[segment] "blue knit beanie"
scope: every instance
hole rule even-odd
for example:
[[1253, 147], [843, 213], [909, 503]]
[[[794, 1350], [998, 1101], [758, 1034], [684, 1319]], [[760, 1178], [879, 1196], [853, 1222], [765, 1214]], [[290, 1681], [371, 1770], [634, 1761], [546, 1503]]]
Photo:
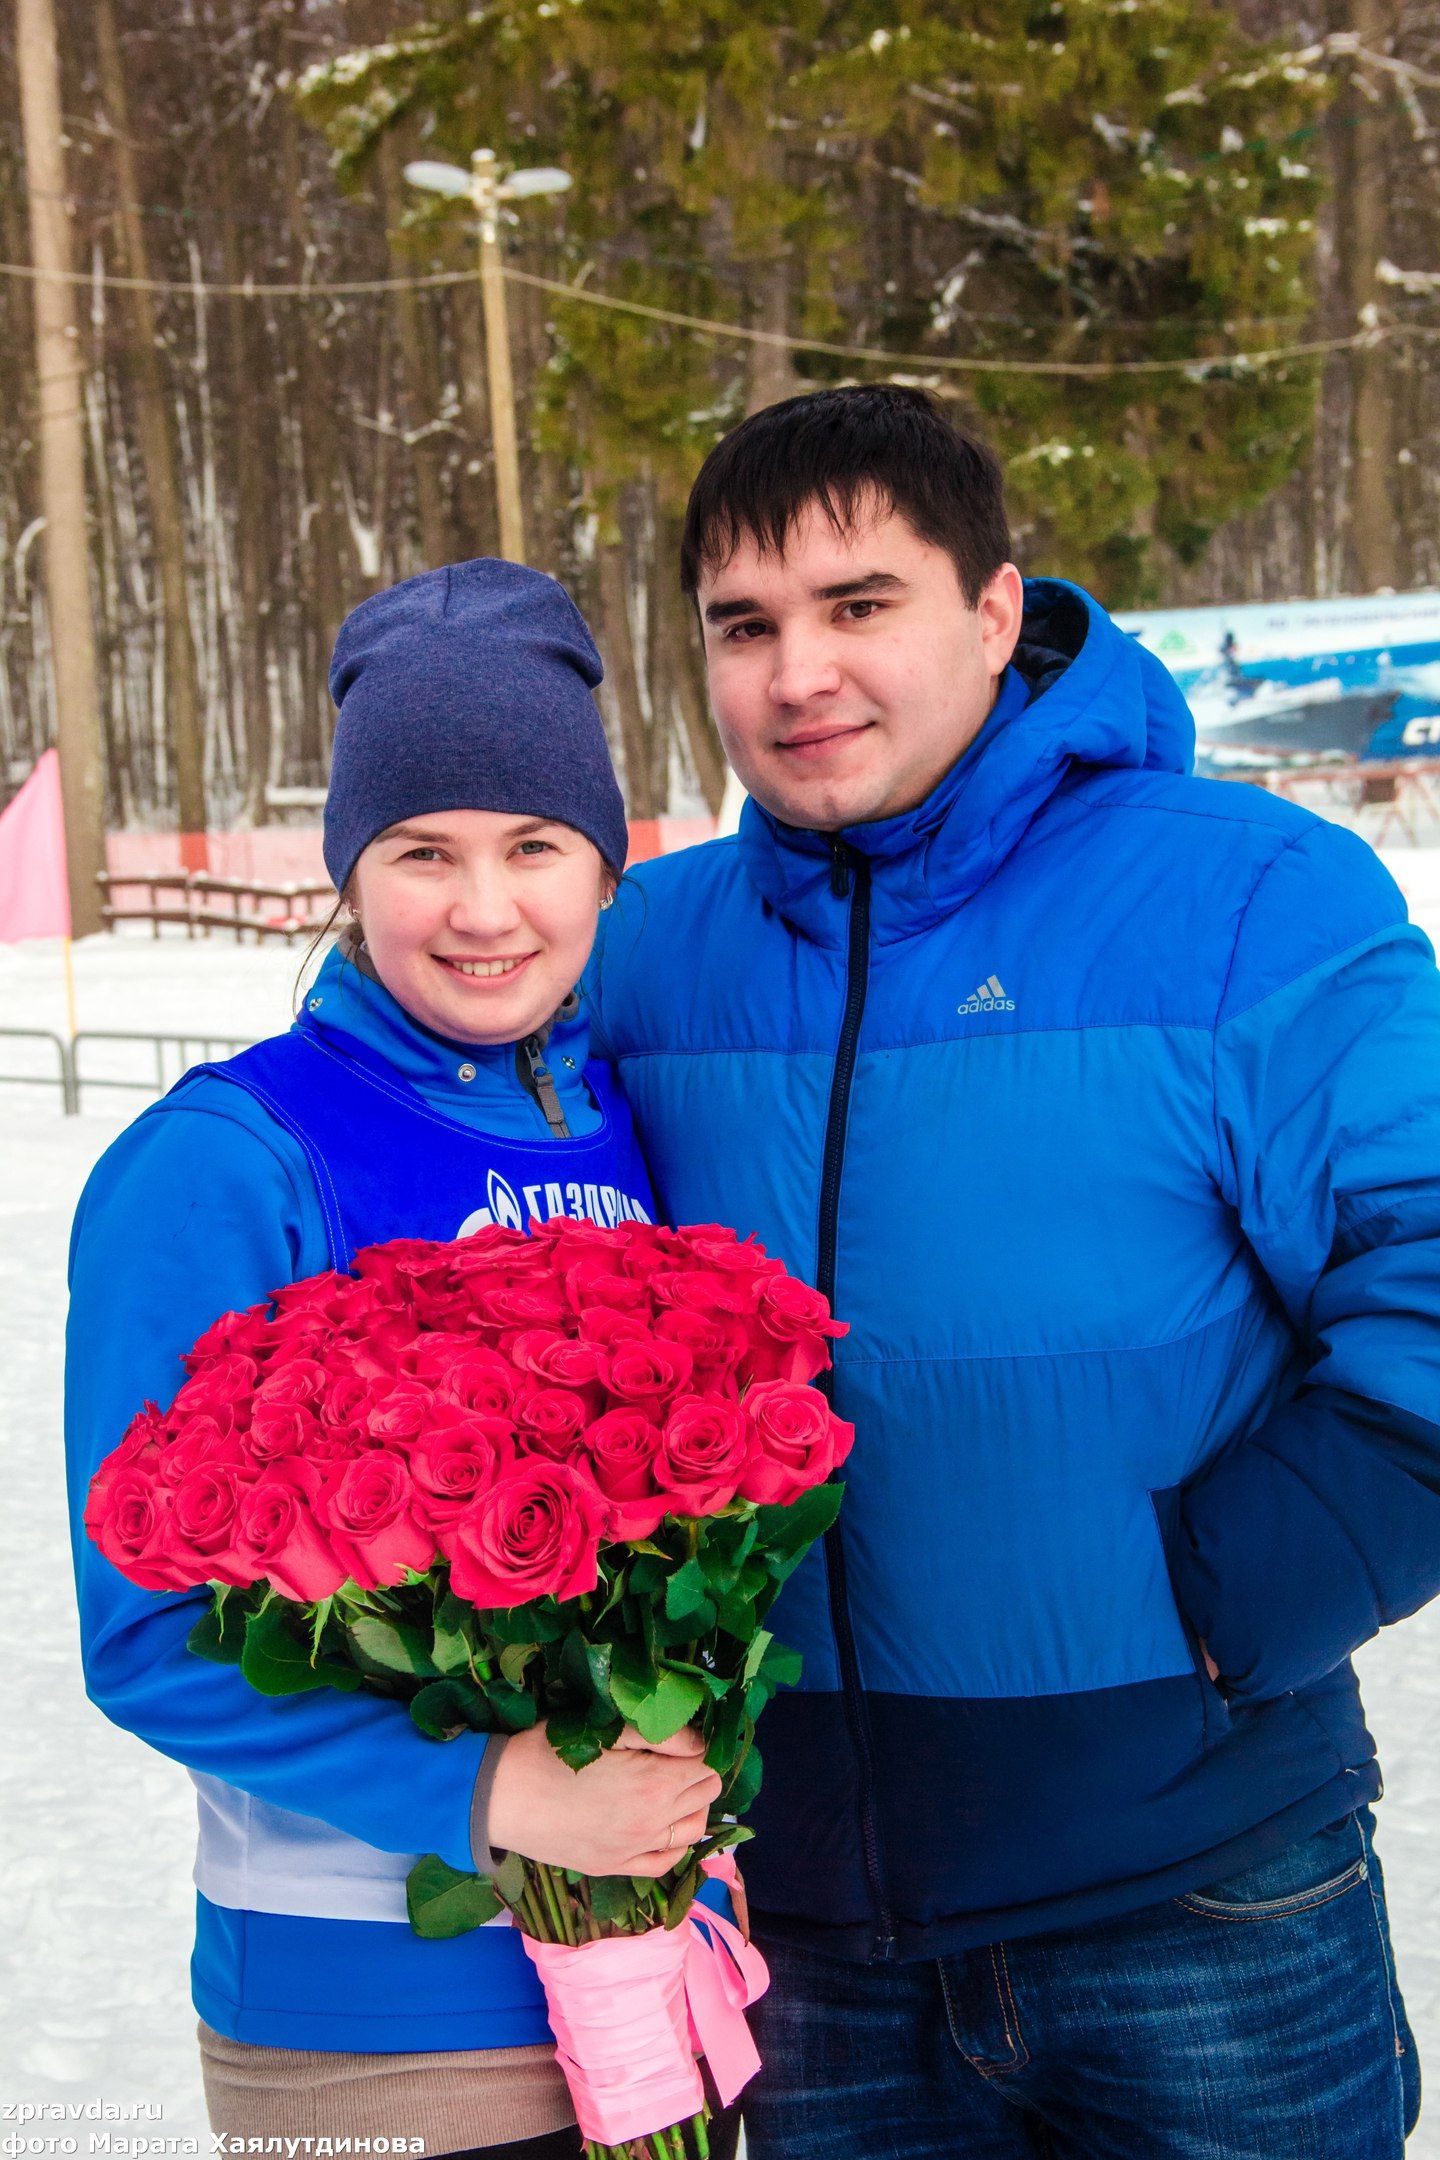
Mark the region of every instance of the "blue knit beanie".
[[618, 876], [629, 848], [626, 815], [594, 696], [604, 669], [587, 625], [564, 589], [549, 576], [505, 560], [482, 558], [429, 571], [364, 600], [343, 622], [334, 650], [328, 686], [339, 711], [324, 818], [324, 856], [336, 888], [343, 890], [364, 847], [387, 828], [412, 816], [461, 809], [491, 810], [554, 819], [585, 833]]

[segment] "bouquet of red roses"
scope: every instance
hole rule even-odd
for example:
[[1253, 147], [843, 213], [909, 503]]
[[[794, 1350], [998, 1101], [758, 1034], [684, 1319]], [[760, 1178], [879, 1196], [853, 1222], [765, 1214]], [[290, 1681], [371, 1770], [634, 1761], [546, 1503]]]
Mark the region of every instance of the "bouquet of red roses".
[[765, 1985], [763, 1963], [728, 1921], [694, 1899], [704, 1873], [726, 1874], [761, 1773], [754, 1723], [776, 1687], [798, 1679], [800, 1661], [762, 1626], [779, 1587], [837, 1514], [842, 1488], [831, 1480], [854, 1436], [810, 1382], [830, 1364], [829, 1340], [844, 1332], [821, 1295], [729, 1229], [553, 1221], [524, 1234], [494, 1227], [454, 1242], [399, 1240], [357, 1253], [352, 1272], [309, 1277], [213, 1324], [184, 1359], [189, 1375], [166, 1412], [148, 1403], [92, 1480], [87, 1532], [130, 1580], [157, 1591], [210, 1585], [214, 1600], [189, 1637], [198, 1654], [233, 1663], [261, 1693], [361, 1687], [404, 1699], [425, 1734], [522, 1731], [543, 1718], [553, 1747], [578, 1770], [633, 1726], [654, 1745], [693, 1723], [724, 1786], [704, 1839], [660, 1879], [586, 1877], [509, 1854], [493, 1878], [456, 1872], [432, 1854], [410, 1871], [411, 1924], [423, 1935], [452, 1936], [510, 1909], [544, 1980], [560, 2053], [591, 2155], [646, 2154], [669, 2160], [708, 2150], [697, 2054], [705, 2052], [727, 2103], [757, 2065], [741, 2011]]

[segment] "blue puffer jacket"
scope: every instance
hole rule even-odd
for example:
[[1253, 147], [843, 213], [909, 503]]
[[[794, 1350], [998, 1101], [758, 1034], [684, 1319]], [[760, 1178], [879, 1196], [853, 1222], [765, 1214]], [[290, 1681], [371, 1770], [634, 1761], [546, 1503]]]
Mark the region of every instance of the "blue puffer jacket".
[[1380, 1782], [1348, 1658], [1357, 1645], [1440, 1589], [1440, 976], [1391, 879], [1358, 839], [1258, 790], [1190, 778], [1192, 723], [1168, 675], [1081, 591], [1047, 580], [1028, 586], [1025, 635], [992, 717], [961, 761], [915, 812], [828, 838], [789, 829], [750, 803], [738, 838], [649, 864], [626, 883], [589, 983], [596, 1027], [621, 1074], [669, 1218], [733, 1222], [829, 1291], [852, 1330], [839, 1346], [833, 1397], [858, 1432], [840, 1527], [792, 1580], [773, 1625], [805, 1653], [804, 1680], [768, 1711], [748, 1882], [770, 1930], [854, 1958], [927, 1955], [1132, 1909], [1233, 1871], [1374, 1797]]

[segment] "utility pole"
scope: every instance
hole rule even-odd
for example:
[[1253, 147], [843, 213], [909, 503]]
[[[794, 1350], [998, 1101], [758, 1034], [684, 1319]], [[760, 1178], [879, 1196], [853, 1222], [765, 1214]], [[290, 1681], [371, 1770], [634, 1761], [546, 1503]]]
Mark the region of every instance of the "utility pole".
[[52, 0], [15, 0], [16, 40], [32, 244], [41, 506], [45, 521], [44, 554], [73, 935], [86, 935], [103, 928], [98, 876], [105, 869], [103, 760], [96, 654], [90, 596], [82, 406], [83, 369], [71, 271], [70, 222], [62, 131], [59, 64]]
[[477, 214], [489, 401], [501, 555], [515, 562], [525, 562], [525, 548], [516, 420], [503, 266], [498, 234], [500, 206], [508, 201], [562, 192], [571, 186], [570, 175], [557, 168], [532, 168], [500, 178], [494, 151], [485, 147], [472, 153], [470, 173], [438, 161], [415, 161], [403, 168], [410, 183], [454, 199], [469, 199]]
[[525, 561], [525, 544], [507, 307], [501, 254], [498, 237], [499, 193], [495, 152], [481, 148], [472, 154], [473, 199], [478, 215], [480, 269], [501, 555], [520, 564]]

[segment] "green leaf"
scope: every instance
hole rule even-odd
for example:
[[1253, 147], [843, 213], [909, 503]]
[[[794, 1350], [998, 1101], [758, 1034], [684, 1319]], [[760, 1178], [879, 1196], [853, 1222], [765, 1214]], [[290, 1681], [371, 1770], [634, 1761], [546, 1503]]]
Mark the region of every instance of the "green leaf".
[[558, 1668], [560, 1680], [580, 1702], [588, 1706], [597, 1722], [609, 1722], [617, 1712], [611, 1689], [612, 1644], [590, 1642], [578, 1628], [573, 1628], [566, 1637], [559, 1659]]
[[747, 1644], [756, 1628], [756, 1604], [753, 1595], [748, 1596], [738, 1591], [721, 1600], [717, 1609], [717, 1627], [735, 1641]]
[[499, 1656], [499, 1668], [503, 1679], [511, 1685], [518, 1688], [523, 1686], [525, 1671], [532, 1657], [537, 1654], [540, 1645], [530, 1642], [517, 1643], [507, 1643], [502, 1649]]
[[486, 1877], [455, 1870], [433, 1853], [417, 1861], [408, 1874], [406, 1885], [407, 1905], [410, 1923], [416, 1934], [432, 1940], [448, 1939], [467, 1933], [497, 1917], [503, 1904], [492, 1882]]
[[410, 1623], [360, 1616], [347, 1622], [347, 1631], [362, 1666], [382, 1672], [427, 1679], [437, 1676], [439, 1669], [431, 1654], [430, 1642], [426, 1632]]
[[452, 1676], [433, 1682], [419, 1690], [409, 1704], [411, 1719], [428, 1736], [443, 1740], [452, 1736], [456, 1729], [491, 1731], [498, 1728], [482, 1691], [472, 1682]]
[[698, 1889], [701, 1876], [699, 1864], [697, 1860], [691, 1862], [679, 1879], [669, 1895], [664, 1926], [667, 1931], [672, 1931], [681, 1924], [689, 1911]]
[[759, 1751], [752, 1742], [729, 1789], [723, 1796], [726, 1809], [735, 1814], [743, 1814], [751, 1805], [759, 1790], [762, 1779], [762, 1765]]
[[750, 1736], [751, 1730], [746, 1717], [744, 1693], [737, 1688], [715, 1711], [708, 1722], [708, 1735], [705, 1757], [706, 1764], [724, 1779], [728, 1778], [735, 1764], [742, 1745]]
[[231, 1615], [226, 1627], [223, 1612], [213, 1606], [198, 1619], [187, 1637], [187, 1648], [195, 1654], [217, 1663], [239, 1665], [242, 1658], [244, 1631], [243, 1615]]
[[623, 1876], [591, 1878], [589, 1888], [592, 1909], [597, 1920], [606, 1925], [629, 1931], [636, 1913], [636, 1897], [631, 1878]]
[[519, 1905], [527, 1886], [527, 1876], [524, 1858], [517, 1852], [507, 1851], [494, 1871], [493, 1880], [498, 1896], [512, 1909]]
[[361, 1674], [351, 1666], [327, 1659], [312, 1663], [308, 1642], [297, 1632], [292, 1617], [294, 1607], [279, 1599], [248, 1616], [240, 1664], [243, 1676], [261, 1695], [283, 1696], [331, 1685], [345, 1692], [361, 1686]]
[[547, 1720], [547, 1736], [556, 1753], [573, 1771], [585, 1768], [618, 1739], [622, 1727], [618, 1717], [607, 1724], [596, 1725], [581, 1711], [554, 1713]]
[[706, 1697], [702, 1684], [690, 1674], [663, 1668], [650, 1686], [634, 1685], [627, 1674], [622, 1674], [617, 1660], [612, 1673], [612, 1692], [618, 1709], [651, 1745], [659, 1745], [679, 1731], [693, 1718]]
[[773, 1635], [762, 1629], [756, 1633], [748, 1647], [741, 1675], [742, 1681], [748, 1684], [758, 1672], [766, 1654], [773, 1641]]
[[698, 1557], [692, 1557], [668, 1579], [665, 1591], [665, 1609], [667, 1617], [673, 1620], [683, 1620], [709, 1602], [709, 1579]]
[[545, 1642], [557, 1641], [565, 1634], [568, 1623], [552, 1599], [543, 1599], [511, 1608], [488, 1610], [484, 1617], [484, 1633], [496, 1643]]
[[527, 1730], [536, 1723], [539, 1715], [539, 1707], [534, 1697], [526, 1691], [512, 1685], [503, 1679], [492, 1678], [485, 1683], [486, 1697], [499, 1721], [501, 1730], [512, 1733]]
[[772, 1640], [766, 1654], [762, 1670], [773, 1688], [798, 1685], [803, 1670], [803, 1657], [798, 1649]]
[[828, 1483], [812, 1488], [788, 1506], [765, 1506], [757, 1510], [758, 1546], [771, 1561], [780, 1560], [786, 1573], [790, 1572], [811, 1545], [832, 1527], [838, 1515], [844, 1492], [843, 1483]]

